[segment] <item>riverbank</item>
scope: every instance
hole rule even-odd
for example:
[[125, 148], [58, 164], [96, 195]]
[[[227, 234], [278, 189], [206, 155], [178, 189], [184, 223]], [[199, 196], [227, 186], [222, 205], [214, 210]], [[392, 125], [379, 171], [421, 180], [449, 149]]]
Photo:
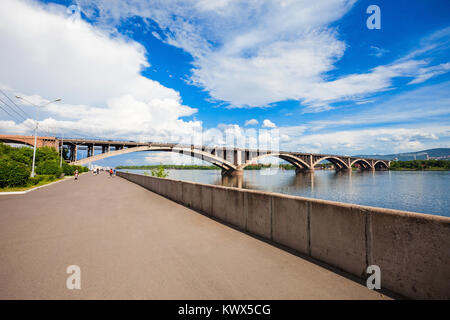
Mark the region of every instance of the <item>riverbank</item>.
[[450, 161], [446, 160], [436, 160], [432, 159], [430, 160], [420, 160], [398, 161], [392, 161], [389, 169], [393, 171], [450, 171]]
[[56, 178], [52, 180], [45, 180], [41, 181], [34, 185], [23, 186], [19, 187], [10, 187], [0, 188], [0, 194], [6, 192], [15, 192], [26, 191], [49, 184], [59, 181], [64, 180], [64, 178]]
[[[435, 160], [422, 160], [400, 161], [392, 161], [389, 170], [394, 171], [450, 171], [450, 161], [444, 160]], [[158, 168], [180, 170], [220, 170], [219, 167], [212, 165], [165, 165], [161, 164], [159, 165], [151, 165], [129, 166], [117, 166], [116, 169], [145, 170], [150, 170]], [[294, 165], [288, 164], [270, 165], [272, 164], [257, 164], [245, 166], [244, 170], [259, 170], [277, 167], [278, 168], [286, 170], [295, 170], [296, 168]], [[323, 163], [316, 165], [315, 170], [332, 170], [333, 168], [331, 164], [326, 164]], [[352, 167], [352, 170], [360, 170], [356, 167]]]

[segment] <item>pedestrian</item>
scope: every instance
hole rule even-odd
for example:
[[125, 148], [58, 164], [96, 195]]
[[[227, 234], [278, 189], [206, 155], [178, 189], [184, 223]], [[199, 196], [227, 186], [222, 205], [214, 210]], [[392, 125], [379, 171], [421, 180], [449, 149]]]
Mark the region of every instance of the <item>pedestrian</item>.
[[78, 171], [76, 168], [74, 175], [75, 180], [78, 180]]
[[113, 176], [116, 176], [116, 169], [113, 169]]
[[112, 167], [109, 172], [110, 173], [110, 177], [112, 177], [113, 173]]

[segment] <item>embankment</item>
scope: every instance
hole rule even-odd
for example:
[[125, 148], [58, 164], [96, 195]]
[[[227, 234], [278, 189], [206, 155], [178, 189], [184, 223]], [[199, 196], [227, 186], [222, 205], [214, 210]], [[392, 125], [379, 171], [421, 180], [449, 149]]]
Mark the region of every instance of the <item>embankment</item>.
[[367, 279], [366, 269], [370, 265], [380, 266], [382, 287], [409, 298], [420, 299], [450, 299], [450, 218], [395, 210], [363, 206], [256, 191], [195, 183], [164, 178], [159, 178], [118, 171], [117, 175], [172, 200], [230, 224], [240, 229], [291, 249], [361, 278]]

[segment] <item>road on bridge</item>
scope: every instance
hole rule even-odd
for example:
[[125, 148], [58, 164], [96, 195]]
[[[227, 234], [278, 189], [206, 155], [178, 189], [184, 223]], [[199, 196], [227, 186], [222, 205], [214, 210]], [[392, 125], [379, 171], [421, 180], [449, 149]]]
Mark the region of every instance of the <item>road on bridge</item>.
[[[118, 177], [111, 178], [105, 173], [98, 176], [90, 174], [81, 175], [79, 181], [68, 180], [21, 195], [0, 195], [0, 299], [384, 299], [388, 297], [369, 290], [365, 286], [222, 224]], [[81, 290], [66, 289], [66, 268], [70, 265], [78, 265], [81, 269]]]

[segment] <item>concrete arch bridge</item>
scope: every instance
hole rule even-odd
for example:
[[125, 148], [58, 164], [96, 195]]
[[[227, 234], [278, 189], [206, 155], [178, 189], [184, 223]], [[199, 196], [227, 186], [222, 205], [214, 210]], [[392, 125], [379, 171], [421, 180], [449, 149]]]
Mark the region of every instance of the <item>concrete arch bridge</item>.
[[[385, 170], [389, 168], [391, 162], [384, 160], [353, 157], [349, 156], [320, 154], [280, 151], [223, 147], [173, 144], [169, 143], [161, 143], [126, 141], [102, 140], [76, 139], [60, 139], [52, 137], [38, 137], [37, 145], [47, 145], [57, 147], [62, 145], [69, 149], [70, 164], [82, 165], [110, 157], [135, 152], [160, 151], [173, 152], [186, 155], [206, 161], [221, 168], [224, 175], [241, 175], [245, 167], [254, 164], [267, 157], [277, 157], [288, 162], [296, 167], [296, 172], [313, 172], [318, 164], [325, 160], [331, 162], [336, 170], [349, 170], [354, 166], [367, 170]], [[34, 137], [28, 136], [0, 135], [0, 141], [19, 143], [24, 143], [30, 145], [34, 143]], [[78, 149], [87, 149], [87, 157], [78, 160]], [[101, 153], [95, 154], [95, 149], [101, 148]]]

